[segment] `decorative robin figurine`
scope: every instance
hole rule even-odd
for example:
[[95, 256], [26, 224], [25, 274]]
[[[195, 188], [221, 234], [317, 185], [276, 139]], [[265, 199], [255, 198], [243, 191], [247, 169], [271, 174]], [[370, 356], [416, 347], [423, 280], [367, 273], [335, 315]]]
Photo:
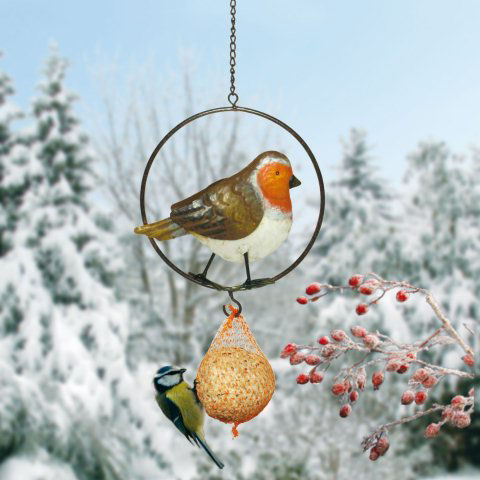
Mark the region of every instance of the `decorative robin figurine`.
[[247, 288], [270, 283], [269, 279], [258, 279], [254, 280], [250, 279], [249, 263], [265, 257], [277, 249], [287, 239], [292, 223], [292, 207], [289, 190], [302, 183], [294, 176], [290, 162], [284, 154], [276, 151], [267, 151], [257, 156], [248, 166], [232, 176], [215, 182], [199, 192], [171, 206], [171, 212], [169, 218], [135, 228], [135, 233], [144, 234], [161, 242], [188, 234], [192, 235], [209, 248], [213, 252], [203, 272], [194, 276], [204, 284], [213, 284], [205, 277], [216, 254], [230, 262], [245, 262], [247, 278], [243, 285]]

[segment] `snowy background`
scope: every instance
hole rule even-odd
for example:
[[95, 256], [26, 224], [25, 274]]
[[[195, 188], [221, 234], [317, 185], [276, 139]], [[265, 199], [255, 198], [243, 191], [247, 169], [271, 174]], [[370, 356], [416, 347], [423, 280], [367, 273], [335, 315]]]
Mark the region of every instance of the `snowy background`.
[[[308, 343], [334, 327], [347, 329], [357, 323], [354, 298], [332, 297], [304, 308], [294, 301], [310, 281], [342, 283], [353, 273], [376, 272], [390, 279], [404, 279], [432, 290], [456, 326], [476, 326], [480, 318], [480, 121], [479, 63], [475, 63], [480, 9], [478, 2], [431, 1], [379, 2], [295, 2], [238, 2], [238, 88], [241, 105], [265, 110], [292, 125], [310, 143], [325, 176], [327, 199], [324, 226], [311, 254], [298, 269], [273, 287], [238, 295], [250, 326], [277, 373], [277, 392], [261, 416], [240, 427], [240, 436], [232, 441], [229, 427], [207, 418], [206, 437], [227, 466], [221, 473], [162, 417], [153, 399], [151, 377], [160, 364], [175, 363], [186, 367], [189, 382], [223, 317], [221, 307], [227, 296], [196, 287], [168, 271], [145, 239], [134, 236], [131, 229], [140, 222], [138, 194], [145, 161], [164, 133], [189, 114], [226, 103], [228, 2], [106, 2], [6, 1], [2, 4], [0, 80], [0, 480], [305, 479], [388, 478], [478, 478], [480, 423], [477, 413], [467, 430], [452, 430], [426, 442], [421, 433], [425, 424], [400, 427], [393, 434], [389, 453], [373, 464], [361, 452], [360, 441], [374, 426], [414, 410], [399, 403], [405, 380], [389, 378], [380, 391], [365, 396], [348, 419], [340, 419], [327, 385], [296, 385], [295, 376], [303, 370], [277, 358], [286, 342]], [[146, 196], [150, 219], [165, 216], [171, 203], [198, 190], [217, 177], [235, 172], [261, 151], [273, 148], [287, 152], [304, 186], [293, 193], [295, 225], [288, 242], [274, 255], [253, 267], [257, 277], [279, 271], [297, 256], [313, 227], [318, 199], [311, 168], [297, 144], [277, 127], [239, 114], [199, 120], [177, 135], [153, 167]], [[433, 318], [424, 302], [414, 298], [402, 307], [388, 298], [364, 321], [406, 342], [431, 330]], [[201, 271], [209, 251], [184, 237], [166, 247], [169, 255], [186, 270]], [[243, 271], [219, 261], [212, 267], [212, 277], [226, 283], [243, 280]], [[439, 384], [429, 402], [449, 400], [453, 393], [466, 393], [467, 386], [452, 381]], [[429, 360], [460, 368], [460, 352], [452, 347], [431, 351]]]

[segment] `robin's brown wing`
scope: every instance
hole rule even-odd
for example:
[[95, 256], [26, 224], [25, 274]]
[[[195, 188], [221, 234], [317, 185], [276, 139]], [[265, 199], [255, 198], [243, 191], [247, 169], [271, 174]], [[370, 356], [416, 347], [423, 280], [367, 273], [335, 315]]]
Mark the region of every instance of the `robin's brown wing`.
[[263, 217], [263, 206], [261, 200], [248, 180], [230, 178], [217, 181], [205, 189], [182, 201], [172, 205], [170, 219], [190, 233], [195, 233], [212, 239], [233, 240], [244, 238], [255, 230]]

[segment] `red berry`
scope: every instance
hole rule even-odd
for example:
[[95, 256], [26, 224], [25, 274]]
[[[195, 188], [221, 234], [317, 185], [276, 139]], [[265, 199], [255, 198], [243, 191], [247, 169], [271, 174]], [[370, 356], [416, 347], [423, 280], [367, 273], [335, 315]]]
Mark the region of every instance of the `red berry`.
[[372, 349], [376, 348], [380, 342], [379, 338], [375, 335], [373, 334], [369, 334], [364, 337], [363, 342], [366, 347]]
[[462, 395], [458, 395], [454, 397], [453, 397], [451, 401], [451, 404], [454, 409], [459, 410], [463, 409], [463, 408], [465, 405], [466, 401], [465, 397], [461, 396]]
[[361, 284], [363, 280], [363, 276], [361, 275], [355, 275], [351, 277], [350, 278], [348, 282], [351, 287], [357, 287]]
[[398, 360], [399, 359], [390, 359], [387, 363], [386, 367], [386, 371], [389, 372], [397, 372], [401, 365]]
[[414, 401], [415, 397], [415, 393], [411, 390], [406, 390], [408, 391], [403, 392], [401, 399], [401, 403], [404, 405], [408, 405], [412, 403]]
[[439, 434], [441, 425], [437, 423], [432, 423], [428, 425], [425, 430], [424, 435], [427, 438], [431, 438], [436, 436]]
[[416, 359], [416, 353], [414, 352], [408, 352], [406, 356], [408, 357], [406, 358], [412, 359]]
[[389, 440], [387, 436], [382, 436], [377, 442], [375, 446], [375, 450], [382, 456], [386, 453], [390, 446]]
[[312, 354], [310, 354], [305, 357], [305, 363], [307, 363], [309, 365], [315, 366], [319, 364], [321, 360], [321, 359], [318, 355]]
[[376, 461], [379, 457], [380, 455], [377, 450], [376, 450], [374, 446], [370, 451], [369, 458], [372, 461]]
[[405, 302], [407, 299], [408, 301], [409, 296], [407, 292], [403, 290], [399, 290], [396, 295], [396, 300], [399, 302]]
[[323, 381], [324, 376], [321, 372], [313, 371], [309, 373], [309, 379], [311, 383], [319, 383]]
[[333, 394], [333, 395], [338, 396], [343, 395], [345, 392], [345, 388], [344, 384], [340, 383], [337, 383], [332, 386], [331, 390]]
[[296, 353], [297, 349], [297, 347], [295, 344], [291, 343], [290, 343], [285, 346], [280, 355], [281, 358], [286, 358], [290, 356], [295, 353]]
[[466, 354], [462, 359], [467, 366], [472, 367], [474, 366], [474, 359], [472, 355], [468, 354]]
[[330, 342], [329, 341], [328, 337], [324, 336], [320, 337], [319, 337], [317, 341], [320, 345], [326, 345]]
[[417, 392], [415, 396], [415, 403], [419, 405], [423, 404], [426, 402], [428, 395], [426, 391], [422, 390], [421, 390]]
[[372, 378], [372, 383], [374, 387], [374, 390], [378, 390], [380, 385], [382, 384], [384, 380], [384, 376], [383, 372], [379, 371], [377, 371], [373, 373]]
[[303, 305], [308, 303], [308, 299], [305, 297], [301, 296], [296, 299], [297, 303], [301, 304]]
[[330, 344], [323, 347], [321, 353], [323, 357], [327, 358], [334, 354], [336, 350], [336, 348], [334, 345]]
[[306, 294], [309, 295], [313, 295], [319, 292], [320, 292], [322, 285], [319, 283], [311, 283], [306, 289]]
[[348, 417], [351, 412], [352, 409], [350, 405], [349, 404], [345, 404], [340, 408], [339, 415], [343, 418]]
[[351, 382], [348, 380], [344, 380], [344, 381], [345, 392], [351, 392], [352, 388]]
[[363, 327], [358, 325], [356, 326], [351, 327], [351, 331], [352, 335], [358, 338], [362, 338], [366, 336], [367, 332], [367, 330]]
[[448, 420], [450, 421], [454, 413], [454, 409], [450, 407], [447, 407], [443, 409], [442, 414], [442, 420]]
[[301, 363], [305, 360], [305, 355], [302, 353], [298, 352], [290, 356], [290, 364], [293, 365], [297, 365]]
[[429, 374], [427, 370], [423, 368], [420, 368], [413, 374], [412, 379], [418, 382], [422, 382], [426, 378], [430, 375]]
[[407, 364], [401, 364], [397, 370], [397, 373], [402, 374], [409, 370], [409, 365]]
[[356, 310], [355, 310], [358, 315], [362, 315], [366, 313], [367, 313], [368, 309], [368, 305], [363, 303], [362, 303], [358, 305], [357, 304]]
[[427, 388], [431, 388], [436, 384], [438, 380], [434, 376], [430, 375], [428, 375], [423, 381], [422, 383], [423, 387]]
[[450, 420], [452, 424], [458, 428], [465, 428], [469, 426], [471, 422], [471, 419], [469, 414], [465, 412], [461, 411], [457, 411], [453, 413], [451, 420]]
[[331, 332], [331, 336], [336, 342], [340, 342], [344, 340], [346, 336], [345, 332], [342, 330], [334, 330]]
[[349, 396], [350, 402], [353, 403], [357, 401], [359, 396], [358, 391], [354, 390], [356, 391], [352, 391]]
[[305, 384], [309, 382], [309, 377], [308, 375], [301, 373], [303, 374], [299, 374], [296, 379], [297, 384]]
[[360, 285], [359, 292], [363, 294], [368, 295], [372, 294], [374, 290], [371, 285], [366, 284], [361, 286]]
[[365, 369], [363, 369], [358, 373], [356, 381], [357, 383], [357, 388], [361, 389], [359, 390], [364, 390], [366, 382], [366, 373]]

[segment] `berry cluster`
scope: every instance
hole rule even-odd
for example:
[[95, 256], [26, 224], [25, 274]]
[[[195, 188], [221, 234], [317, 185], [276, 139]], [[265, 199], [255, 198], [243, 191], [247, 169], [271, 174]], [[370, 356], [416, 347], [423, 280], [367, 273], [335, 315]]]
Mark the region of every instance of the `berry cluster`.
[[[379, 390], [388, 374], [409, 374], [408, 389], [403, 392], [400, 399], [401, 404], [422, 406], [427, 403], [429, 390], [433, 388], [447, 375], [473, 379], [472, 373], [430, 364], [419, 358], [423, 351], [437, 345], [443, 345], [455, 342], [467, 353], [461, 358], [466, 366], [474, 368], [473, 350], [464, 341], [453, 327], [429, 292], [424, 289], [412, 286], [405, 282], [387, 281], [373, 273], [366, 275], [353, 275], [348, 281], [348, 285], [336, 286], [318, 283], [313, 283], [306, 288], [306, 296], [298, 297], [296, 302], [303, 304], [316, 301], [320, 298], [334, 291], [351, 290], [365, 296], [374, 296], [368, 303], [359, 303], [354, 310], [359, 315], [365, 315], [371, 306], [376, 304], [391, 290], [396, 289], [395, 298], [398, 303], [405, 303], [413, 293], [423, 294], [442, 326], [424, 340], [409, 344], [401, 344], [377, 331], [369, 331], [365, 326], [359, 325], [352, 326], [349, 334], [339, 329], [332, 330], [329, 335], [320, 335], [314, 345], [297, 345], [291, 342], [283, 348], [280, 357], [289, 359], [291, 365], [305, 364], [311, 367], [308, 372], [299, 374], [296, 380], [298, 384], [321, 383], [324, 379], [325, 373], [332, 362], [351, 351], [365, 352], [364, 358], [353, 365], [342, 369], [333, 379], [330, 391], [332, 395], [338, 399], [340, 404], [339, 415], [344, 419], [352, 413], [352, 408], [367, 385], [367, 369], [375, 364], [375, 370], [371, 372], [371, 382], [373, 390]], [[437, 436], [442, 425], [447, 422], [459, 428], [466, 428], [470, 423], [470, 415], [473, 410], [473, 388], [467, 397], [458, 395], [453, 398], [451, 404], [446, 406], [434, 405], [427, 410], [419, 411], [409, 417], [405, 417], [380, 427], [362, 442], [365, 451], [370, 450], [369, 459], [375, 461], [389, 449], [388, 430], [396, 425], [412, 421], [438, 410], [442, 410], [442, 417], [439, 422], [430, 424], [425, 431], [425, 437]]]

